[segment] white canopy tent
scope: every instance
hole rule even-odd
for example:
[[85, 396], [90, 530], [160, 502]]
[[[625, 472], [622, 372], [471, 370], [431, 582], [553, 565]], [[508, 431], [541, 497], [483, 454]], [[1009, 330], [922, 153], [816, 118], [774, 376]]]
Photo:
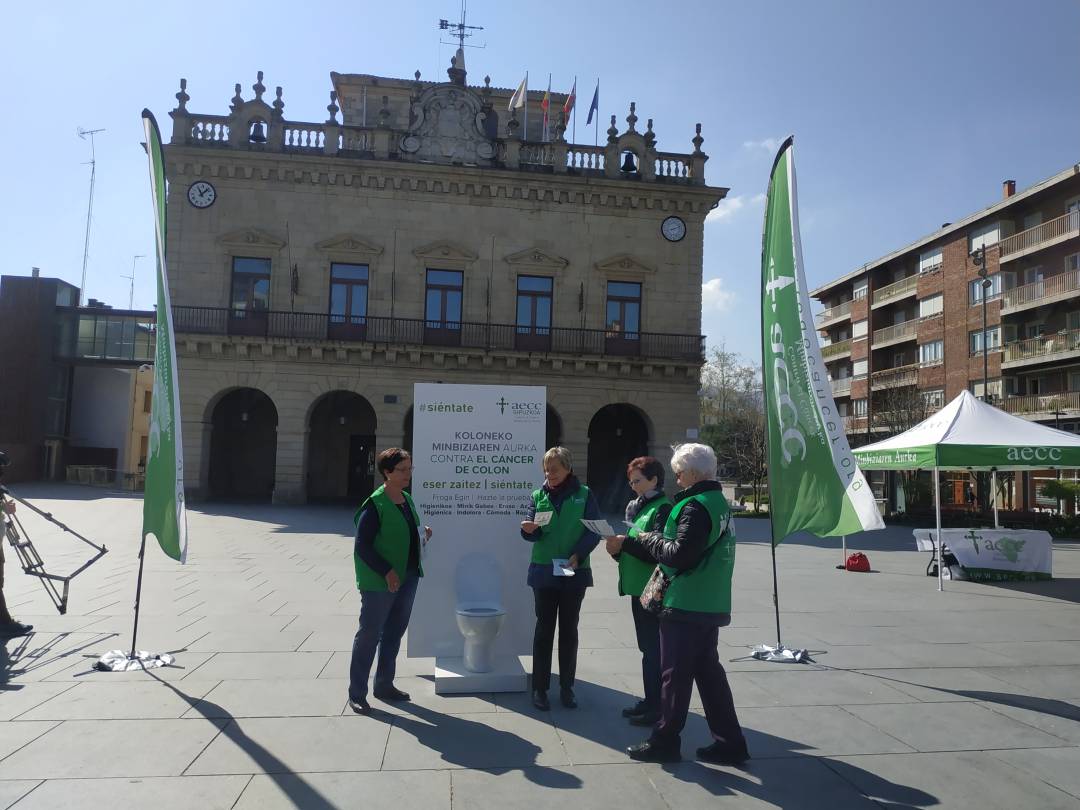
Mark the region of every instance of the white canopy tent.
[[[1080, 436], [1051, 428], [1008, 414], [964, 391], [941, 410], [907, 431], [880, 442], [852, 449], [863, 470], [932, 470], [937, 532], [936, 537], [940, 538], [941, 520], [939, 470], [978, 470], [991, 472], [994, 515], [997, 527], [996, 471], [1002, 470], [1080, 468]], [[943, 589], [943, 566], [939, 555], [939, 590]]]

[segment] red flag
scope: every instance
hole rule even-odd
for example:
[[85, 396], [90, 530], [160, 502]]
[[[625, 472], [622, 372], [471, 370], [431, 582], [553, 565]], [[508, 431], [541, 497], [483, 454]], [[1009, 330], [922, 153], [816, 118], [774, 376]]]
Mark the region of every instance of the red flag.
[[572, 89], [563, 106], [563, 111], [565, 119], [568, 120], [571, 112], [576, 102], [576, 78], [575, 78]]

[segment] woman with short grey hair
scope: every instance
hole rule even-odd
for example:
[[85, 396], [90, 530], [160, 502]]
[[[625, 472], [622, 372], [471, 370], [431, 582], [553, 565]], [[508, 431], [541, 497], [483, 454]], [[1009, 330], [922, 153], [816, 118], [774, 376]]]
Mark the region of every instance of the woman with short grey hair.
[[675, 449], [671, 466], [681, 490], [673, 498], [674, 504], [662, 531], [606, 538], [607, 550], [613, 554], [638, 545], [654, 557], [668, 580], [659, 612], [661, 675], [660, 718], [648, 740], [626, 750], [633, 760], [673, 763], [681, 759], [681, 733], [686, 721], [695, 681], [714, 742], [697, 750], [699, 759], [726, 765], [738, 765], [750, 758], [739, 722], [727, 678], [718, 656], [718, 628], [730, 624], [731, 586], [735, 552], [735, 535], [730, 529], [730, 512], [716, 477], [716, 457], [712, 448], [701, 444], [684, 444]]

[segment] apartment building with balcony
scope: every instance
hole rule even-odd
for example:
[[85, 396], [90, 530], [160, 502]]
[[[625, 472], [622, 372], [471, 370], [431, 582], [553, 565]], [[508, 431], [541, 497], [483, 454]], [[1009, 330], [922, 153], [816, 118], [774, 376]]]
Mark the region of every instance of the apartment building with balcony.
[[[895, 392], [921, 396], [928, 410], [939, 408], [966, 388], [982, 397], [985, 361], [986, 393], [996, 405], [1019, 416], [1080, 431], [1080, 163], [1017, 193], [1014, 181], [1005, 181], [1001, 200], [815, 289], [811, 295], [823, 305], [816, 322], [838, 407], [847, 418], [849, 438], [854, 445], [881, 439], [899, 423], [887, 412], [904, 398]], [[980, 277], [973, 253], [985, 252], [986, 278]], [[987, 338], [983, 346], [984, 295]]]
[[460, 50], [444, 82], [332, 73], [328, 119], [317, 123], [286, 120], [282, 88], [268, 104], [261, 76], [245, 100], [238, 84], [228, 115], [193, 113], [183, 81], [165, 156], [168, 181], [168, 267], [177, 341], [188, 491], [192, 497], [255, 498], [289, 502], [328, 498], [360, 499], [375, 485], [374, 454], [379, 447], [411, 444], [413, 382], [547, 386], [549, 444], [561, 442], [574, 452], [577, 471], [610, 507], [625, 497], [625, 464], [637, 454], [665, 457], [699, 427], [697, 393], [705, 349], [700, 320], [704, 219], [728, 189], [706, 186], [700, 125], [685, 155], [659, 151], [651, 118], [642, 129], [633, 103], [621, 128], [613, 115], [604, 145], [568, 144], [560, 111], [566, 98], [554, 93], [546, 133], [540, 93], [528, 93], [527, 111], [508, 108], [513, 89], [468, 85]]

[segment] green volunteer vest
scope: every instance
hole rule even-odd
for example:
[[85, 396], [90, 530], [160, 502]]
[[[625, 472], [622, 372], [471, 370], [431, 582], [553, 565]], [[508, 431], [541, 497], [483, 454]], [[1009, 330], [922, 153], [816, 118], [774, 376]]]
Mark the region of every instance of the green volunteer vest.
[[[411, 538], [411, 530], [399, 506], [393, 503], [384, 491], [384, 486], [379, 486], [354, 514], [354, 525], [358, 523], [360, 514], [370, 501], [375, 507], [379, 517], [379, 528], [374, 545], [375, 550], [388, 561], [401, 580], [405, 581]], [[388, 591], [385, 579], [367, 565], [354, 552], [354, 562], [358, 589], [362, 591]], [[419, 531], [423, 529], [412, 498], [407, 492], [403, 492]], [[419, 575], [424, 576], [421, 564]]]
[[676, 537], [679, 514], [692, 499], [705, 507], [709, 514], [712, 526], [707, 543], [707, 555], [695, 568], [681, 572], [668, 566], [660, 566], [672, 579], [664, 598], [664, 607], [687, 611], [711, 613], [731, 613], [731, 584], [735, 554], [735, 535], [732, 529], [719, 536], [727, 524], [729, 508], [721, 490], [712, 490], [679, 501], [673, 508], [664, 527], [664, 537], [670, 540]]
[[[623, 551], [619, 556], [618, 563], [619, 578], [618, 585], [620, 595], [640, 596], [655, 567], [653, 563], [647, 563]], [[659, 508], [672, 502], [663, 495], [646, 505], [636, 517], [627, 533], [628, 537], [634, 537], [643, 532], [654, 530], [653, 523]]]
[[[565, 559], [570, 557], [574, 547], [585, 531], [582, 522], [589, 493], [587, 486], [581, 485], [578, 491], [564, 501], [560, 510], [556, 511], [545, 491], [540, 489], [533, 492], [532, 496], [536, 512], [553, 512], [551, 520], [546, 526], [540, 527], [541, 537], [532, 544], [531, 563], [550, 564], [553, 559]], [[590, 568], [589, 558], [587, 555], [584, 560], [579, 561], [579, 568]]]

